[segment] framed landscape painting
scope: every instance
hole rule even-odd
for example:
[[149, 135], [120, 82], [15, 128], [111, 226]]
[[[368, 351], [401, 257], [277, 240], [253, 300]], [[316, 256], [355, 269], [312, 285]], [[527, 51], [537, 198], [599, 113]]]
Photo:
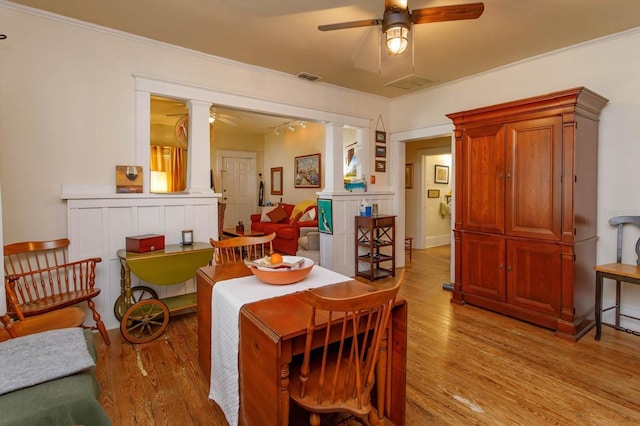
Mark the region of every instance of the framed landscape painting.
[[294, 170], [294, 186], [297, 188], [321, 188], [321, 154], [315, 154], [295, 157]]

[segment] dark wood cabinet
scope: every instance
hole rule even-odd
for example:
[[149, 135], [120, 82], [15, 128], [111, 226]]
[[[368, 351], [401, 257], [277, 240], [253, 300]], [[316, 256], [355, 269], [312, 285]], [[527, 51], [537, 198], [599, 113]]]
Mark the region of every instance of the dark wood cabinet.
[[378, 279], [386, 277], [390, 275], [395, 276], [395, 216], [387, 215], [376, 215], [372, 216], [355, 216], [355, 251], [356, 257], [355, 272], [356, 276], [362, 276], [372, 281]]
[[456, 215], [454, 228], [455, 252], [455, 281], [452, 301], [456, 303], [470, 303], [556, 330], [558, 334], [576, 339], [590, 329], [594, 321], [592, 268], [595, 263], [598, 117], [607, 100], [585, 88], [577, 88], [532, 98], [448, 115], [454, 122], [456, 138], [455, 171]]

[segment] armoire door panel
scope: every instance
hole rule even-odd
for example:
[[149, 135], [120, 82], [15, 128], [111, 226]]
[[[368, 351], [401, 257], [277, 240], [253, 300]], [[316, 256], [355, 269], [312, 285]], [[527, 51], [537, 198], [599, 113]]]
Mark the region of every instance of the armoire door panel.
[[545, 314], [559, 317], [561, 311], [562, 289], [561, 246], [553, 243], [536, 242], [520, 240], [507, 240], [507, 300], [509, 304]]
[[463, 177], [463, 228], [469, 230], [498, 233], [504, 233], [504, 126], [489, 126], [480, 128], [469, 129], [464, 136], [462, 159]]
[[503, 237], [465, 233], [462, 237], [462, 256], [465, 261], [461, 272], [462, 276], [462, 288], [463, 292], [477, 295], [499, 301], [505, 301], [505, 242]]
[[506, 128], [506, 171], [505, 190], [506, 202], [505, 225], [507, 235], [555, 240], [561, 240], [562, 164], [562, 121], [560, 117], [540, 118], [508, 124]]

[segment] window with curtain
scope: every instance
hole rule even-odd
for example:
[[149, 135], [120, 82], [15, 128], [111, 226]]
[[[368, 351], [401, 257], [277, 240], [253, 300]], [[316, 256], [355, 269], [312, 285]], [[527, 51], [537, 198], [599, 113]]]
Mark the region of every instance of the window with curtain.
[[187, 150], [179, 147], [159, 146], [151, 146], [151, 163], [152, 183], [155, 179], [155, 188], [152, 188], [152, 192], [180, 192], [186, 189]]
[[150, 160], [150, 193], [164, 193], [181, 192], [187, 190], [188, 144], [189, 111], [186, 103], [181, 100], [152, 95], [151, 99]]

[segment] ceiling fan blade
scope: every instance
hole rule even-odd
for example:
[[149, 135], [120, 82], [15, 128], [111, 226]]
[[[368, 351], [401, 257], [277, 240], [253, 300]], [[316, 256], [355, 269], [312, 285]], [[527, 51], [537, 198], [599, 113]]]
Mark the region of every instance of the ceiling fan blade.
[[362, 27], [381, 25], [382, 21], [381, 19], [369, 19], [367, 20], [362, 20], [358, 21], [346, 22], [334, 24], [322, 25], [318, 26], [319, 31], [329, 31], [343, 29]]
[[475, 19], [482, 15], [484, 8], [484, 3], [469, 3], [471, 4], [466, 4], [446, 6], [418, 9], [411, 11], [411, 20], [413, 24], [418, 24], [449, 21], [458, 20]]
[[234, 127], [237, 127], [238, 125], [238, 124], [235, 120], [228, 118], [217, 116], [215, 121], [219, 121]]

